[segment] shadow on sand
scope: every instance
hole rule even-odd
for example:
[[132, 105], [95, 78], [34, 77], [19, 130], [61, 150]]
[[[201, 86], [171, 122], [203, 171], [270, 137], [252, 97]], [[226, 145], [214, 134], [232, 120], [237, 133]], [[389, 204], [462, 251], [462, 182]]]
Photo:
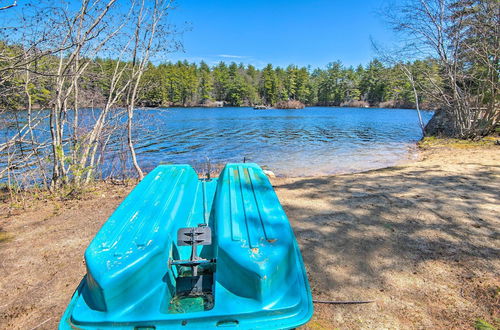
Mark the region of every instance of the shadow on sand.
[[[391, 168], [345, 176], [276, 180], [275, 188], [291, 221], [303, 254], [315, 298], [335, 300], [360, 300], [373, 299], [378, 302], [372, 307], [333, 307], [316, 306], [320, 318], [327, 317], [330, 321], [340, 314], [342, 320], [338, 323], [347, 326], [360, 326], [354, 321], [365, 312], [390, 314], [393, 318], [386, 325], [420, 324], [426, 326], [463, 326], [477, 318], [493, 319], [498, 307], [497, 279], [500, 275], [499, 221], [498, 217], [500, 194], [498, 182], [499, 166], [485, 166], [478, 164], [468, 164], [468, 169], [459, 173], [444, 171], [435, 166], [404, 168]], [[386, 321], [377, 316], [367, 316], [383, 328]], [[355, 320], [345, 323], [346, 316]]]

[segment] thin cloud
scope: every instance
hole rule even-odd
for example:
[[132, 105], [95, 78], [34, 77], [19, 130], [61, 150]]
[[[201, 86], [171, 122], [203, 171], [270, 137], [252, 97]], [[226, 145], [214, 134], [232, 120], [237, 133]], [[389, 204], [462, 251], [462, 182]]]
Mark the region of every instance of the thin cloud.
[[218, 55], [217, 56], [217, 57], [228, 58], [243, 59], [248, 57], [248, 56], [232, 55], [224, 54], [220, 54]]

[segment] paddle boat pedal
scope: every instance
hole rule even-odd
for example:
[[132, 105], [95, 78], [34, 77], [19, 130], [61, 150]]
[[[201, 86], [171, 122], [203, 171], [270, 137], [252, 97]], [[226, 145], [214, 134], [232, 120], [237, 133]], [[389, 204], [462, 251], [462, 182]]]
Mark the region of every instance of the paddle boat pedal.
[[[186, 297], [212, 294], [213, 288], [213, 270], [215, 266], [215, 259], [206, 259], [198, 257], [197, 247], [201, 245], [211, 245], [212, 241], [212, 236], [211, 229], [205, 224], [201, 224], [196, 227], [180, 228], [177, 233], [177, 246], [191, 246], [191, 256], [189, 260], [170, 260], [169, 266], [186, 267], [191, 267], [191, 275], [183, 275], [176, 278], [176, 295], [181, 297], [186, 296]], [[198, 266], [203, 269], [203, 275], [198, 275]]]

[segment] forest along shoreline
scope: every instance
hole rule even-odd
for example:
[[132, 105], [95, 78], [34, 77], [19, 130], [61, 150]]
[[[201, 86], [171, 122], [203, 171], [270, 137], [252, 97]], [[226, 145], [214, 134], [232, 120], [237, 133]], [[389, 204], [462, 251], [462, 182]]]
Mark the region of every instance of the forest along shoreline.
[[[422, 159], [413, 163], [354, 174], [293, 178], [271, 178], [273, 185], [287, 213], [302, 251], [314, 298], [325, 300], [376, 300], [373, 304], [358, 306], [340, 306], [316, 305], [314, 319], [304, 328], [409, 327], [416, 324], [437, 328], [468, 327], [483, 323], [498, 324], [498, 291], [500, 287], [500, 246], [498, 229], [500, 168], [500, 147], [494, 145], [494, 139], [477, 142], [450, 140], [427, 139], [420, 143]], [[134, 186], [135, 182], [109, 182], [101, 182], [78, 194], [72, 191], [56, 196], [34, 191], [23, 200], [12, 201], [4, 194], [0, 206], [0, 294], [3, 298], [0, 304], [0, 328], [33, 328], [43, 323], [43, 328], [55, 328], [75, 288], [85, 273], [83, 254], [91, 239], [114, 210]]]

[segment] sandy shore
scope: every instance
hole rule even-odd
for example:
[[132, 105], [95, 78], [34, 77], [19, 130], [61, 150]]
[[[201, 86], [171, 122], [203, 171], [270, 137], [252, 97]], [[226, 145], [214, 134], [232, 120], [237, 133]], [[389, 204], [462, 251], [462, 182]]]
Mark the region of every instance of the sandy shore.
[[[311, 322], [304, 327], [312, 329], [399, 328], [471, 328], [479, 320], [484, 320], [499, 327], [500, 291], [500, 146], [468, 148], [435, 148], [423, 152], [423, 160], [405, 165], [356, 174], [303, 178], [277, 178], [272, 181], [289, 217], [301, 248], [315, 299], [332, 300], [376, 300], [370, 305], [315, 305], [315, 314]], [[30, 200], [27, 210], [17, 209], [4, 200], [0, 208], [0, 328], [31, 329], [54, 329], [74, 290], [84, 274], [83, 252], [95, 233], [132, 187], [105, 185], [79, 200]]]

